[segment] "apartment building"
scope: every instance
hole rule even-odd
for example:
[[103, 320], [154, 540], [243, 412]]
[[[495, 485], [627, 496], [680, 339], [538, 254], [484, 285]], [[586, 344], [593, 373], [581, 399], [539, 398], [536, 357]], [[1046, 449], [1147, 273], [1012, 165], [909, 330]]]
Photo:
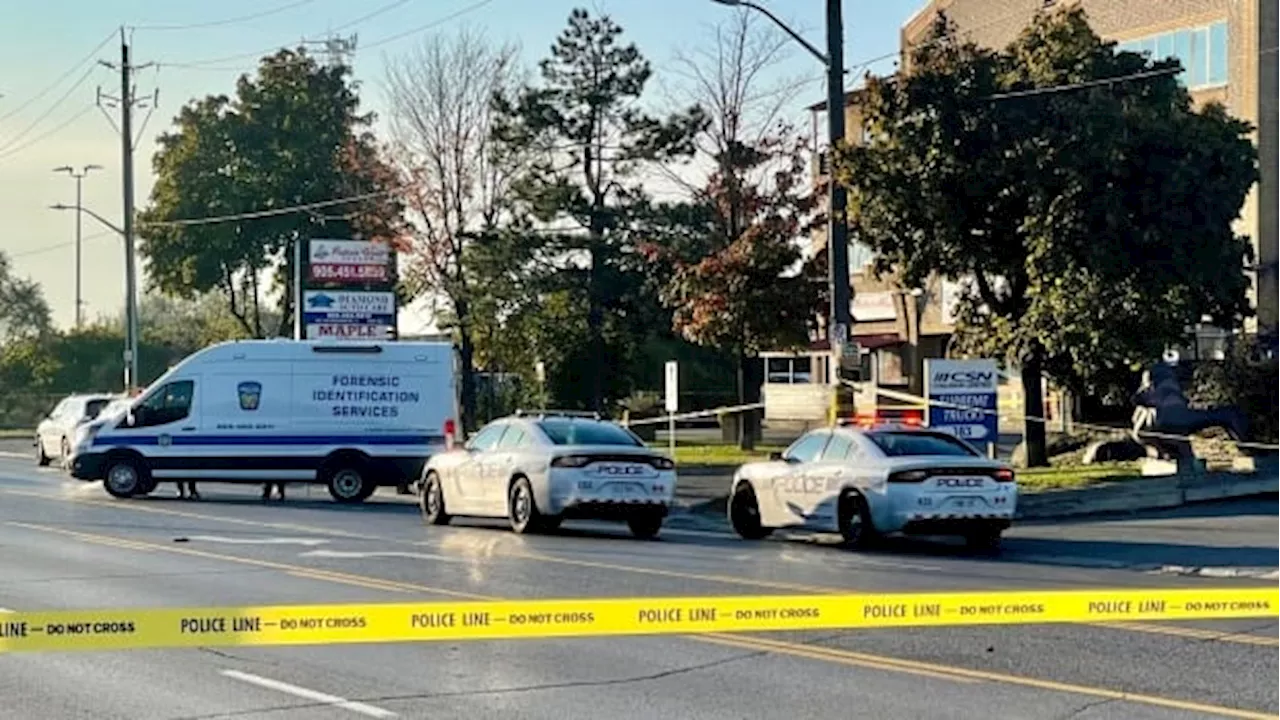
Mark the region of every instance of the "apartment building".
[[[1185, 69], [1180, 78], [1197, 104], [1219, 101], [1234, 115], [1255, 125], [1254, 141], [1259, 149], [1261, 180], [1250, 192], [1237, 223], [1237, 232], [1253, 239], [1256, 265], [1246, 270], [1253, 280], [1253, 299], [1258, 314], [1245, 329], [1275, 341], [1277, 330], [1277, 128], [1277, 3], [1273, 0], [931, 0], [901, 28], [903, 56], [926, 36], [937, 13], [942, 10], [964, 35], [982, 45], [999, 48], [1011, 42], [1040, 9], [1070, 3], [1083, 6], [1096, 32], [1125, 49], [1180, 59]], [[869, 273], [870, 253], [856, 246], [850, 251], [854, 304], [854, 337], [864, 349], [863, 376], [881, 385], [919, 389], [920, 358], [943, 355], [950, 337], [956, 287], [936, 278], [924, 287], [907, 292]], [[863, 141], [858, 90], [846, 94], [845, 111], [850, 143]], [[825, 125], [825, 102], [812, 106], [815, 139]], [[825, 249], [825, 232], [820, 230], [812, 238], [815, 253]], [[825, 181], [825, 166], [815, 162], [815, 181]], [[1200, 335], [1211, 346], [1216, 340], [1211, 328]]]

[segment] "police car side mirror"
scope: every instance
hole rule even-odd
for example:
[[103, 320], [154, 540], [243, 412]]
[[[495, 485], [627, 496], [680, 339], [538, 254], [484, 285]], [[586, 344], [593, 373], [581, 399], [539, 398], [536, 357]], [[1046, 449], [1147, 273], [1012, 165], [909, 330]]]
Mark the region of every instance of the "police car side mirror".
[[775, 451], [774, 452], [770, 452], [768, 457], [770, 461], [788, 461], [786, 457], [783, 452]]

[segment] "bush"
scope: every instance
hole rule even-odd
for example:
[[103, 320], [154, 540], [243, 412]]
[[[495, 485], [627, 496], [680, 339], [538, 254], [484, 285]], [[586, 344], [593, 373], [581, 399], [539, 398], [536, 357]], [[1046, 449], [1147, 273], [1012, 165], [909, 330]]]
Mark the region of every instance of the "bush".
[[1194, 407], [1235, 406], [1245, 413], [1249, 423], [1249, 441], [1275, 443], [1278, 435], [1278, 415], [1277, 385], [1280, 379], [1276, 357], [1270, 356], [1255, 339], [1235, 341], [1223, 361], [1202, 363], [1196, 369], [1191, 391], [1187, 396]]

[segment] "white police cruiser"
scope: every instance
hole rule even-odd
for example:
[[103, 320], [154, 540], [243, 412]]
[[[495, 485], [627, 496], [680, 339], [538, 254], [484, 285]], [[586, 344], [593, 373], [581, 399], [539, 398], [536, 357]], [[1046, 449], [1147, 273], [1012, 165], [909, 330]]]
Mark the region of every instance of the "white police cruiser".
[[514, 531], [522, 533], [553, 530], [566, 518], [625, 520], [635, 537], [648, 538], [658, 535], [674, 494], [676, 476], [672, 460], [650, 449], [628, 429], [595, 416], [561, 411], [545, 411], [532, 414], [521, 412], [486, 425], [462, 447], [432, 456], [426, 465], [420, 489], [420, 503], [425, 522], [443, 526], [454, 516], [507, 517]]
[[418, 477], [429, 455], [444, 449], [456, 416], [456, 366], [451, 343], [403, 342], [346, 343], [330, 341], [252, 340], [217, 344], [194, 353], [169, 370], [123, 411], [85, 426], [77, 435], [71, 474], [81, 480], [103, 480], [108, 494], [123, 498], [147, 495], [160, 481], [283, 482], [324, 482], [335, 500], [346, 503], [362, 502], [381, 485], [400, 485]]
[[1014, 472], [1007, 464], [988, 459], [964, 441], [942, 432], [892, 425], [863, 428], [842, 425], [808, 432], [771, 460], [741, 466], [732, 481], [727, 513], [732, 527], [742, 538], [759, 539], [780, 528], [840, 533], [849, 546], [863, 546], [879, 534], [961, 535], [975, 548], [996, 549], [1002, 532], [1010, 526], [1016, 509], [1017, 490]]

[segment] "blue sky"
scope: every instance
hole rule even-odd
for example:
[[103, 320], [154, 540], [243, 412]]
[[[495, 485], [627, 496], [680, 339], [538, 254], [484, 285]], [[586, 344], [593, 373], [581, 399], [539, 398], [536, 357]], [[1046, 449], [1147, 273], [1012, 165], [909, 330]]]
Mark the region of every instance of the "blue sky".
[[[144, 206], [151, 186], [150, 163], [155, 137], [188, 99], [209, 94], [232, 93], [236, 76], [254, 69], [257, 54], [329, 35], [359, 35], [353, 63], [366, 108], [380, 111], [385, 60], [407, 52], [430, 33], [449, 33], [461, 24], [484, 29], [492, 39], [518, 41], [530, 66], [543, 56], [576, 5], [611, 14], [652, 63], [659, 79], [676, 51], [704, 41], [707, 28], [730, 10], [709, 0], [494, 0], [470, 10], [478, 0], [224, 0], [218, 3], [162, 0], [11, 0], [0, 27], [0, 146], [0, 209], [10, 230], [0, 243], [19, 273], [41, 282], [60, 326], [72, 324], [74, 289], [74, 213], [49, 210], [49, 204], [74, 202], [74, 181], [51, 171], [55, 166], [94, 164], [105, 166], [84, 180], [84, 205], [119, 223], [121, 203], [120, 140], [109, 120], [94, 105], [97, 89], [118, 96], [120, 75], [95, 63], [97, 59], [119, 61], [119, 26], [130, 26], [134, 63], [157, 63], [137, 75], [139, 97], [159, 91], [159, 104], [141, 132], [135, 166], [137, 203]], [[844, 0], [846, 66], [895, 51], [901, 25], [924, 4], [924, 0]], [[123, 302], [123, 254], [120, 239], [87, 217], [84, 226], [84, 293], [87, 317], [116, 312]], [[823, 44], [824, 5], [823, 0], [759, 0], [816, 44]], [[791, 76], [823, 73], [812, 57], [798, 49], [777, 72]], [[794, 121], [808, 122], [802, 106], [821, 99], [822, 84], [815, 81], [813, 96], [796, 103]], [[196, 27], [173, 27], [214, 23], [269, 12], [252, 20]], [[892, 70], [892, 60], [873, 65], [872, 71]], [[435, 22], [435, 26], [414, 34], [406, 32]], [[386, 7], [386, 11], [359, 23], [354, 22]]]

